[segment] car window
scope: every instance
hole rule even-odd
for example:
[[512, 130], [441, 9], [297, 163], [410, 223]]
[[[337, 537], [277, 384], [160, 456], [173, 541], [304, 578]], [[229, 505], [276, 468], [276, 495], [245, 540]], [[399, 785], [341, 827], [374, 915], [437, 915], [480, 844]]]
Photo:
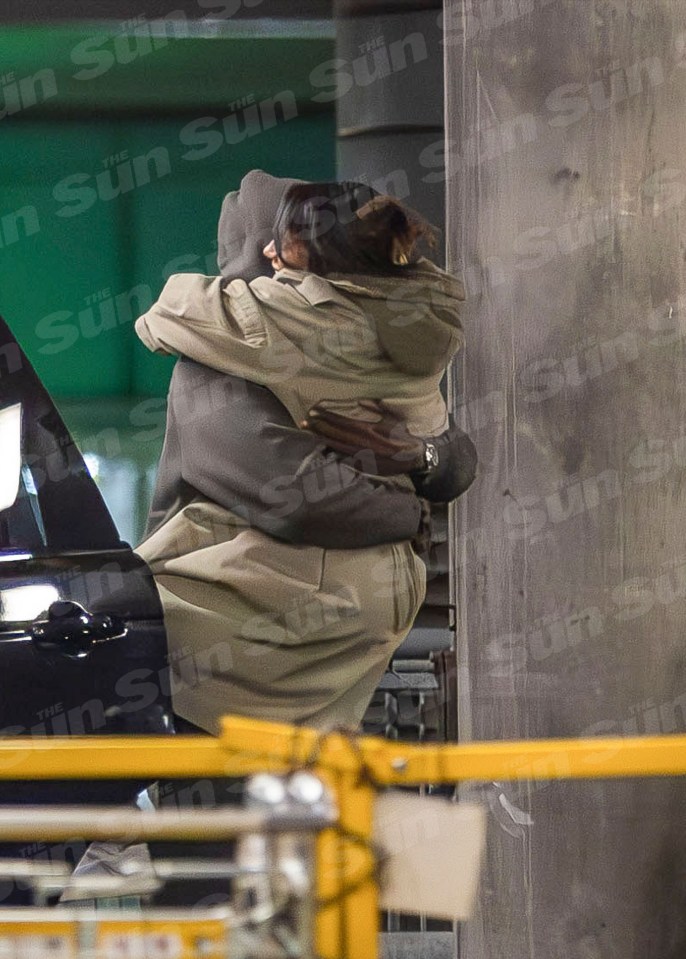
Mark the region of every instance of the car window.
[[2, 453], [2, 459], [0, 463], [0, 510], [5, 510], [13, 505], [18, 494], [21, 475], [21, 404], [16, 403], [0, 410], [0, 449]]
[[122, 544], [107, 509], [78, 449], [70, 436], [53, 403], [27, 359], [19, 349], [7, 325], [0, 319], [0, 352], [5, 362], [0, 364], [0, 431], [4, 420], [6, 433], [0, 433], [3, 466], [0, 471], [6, 477], [0, 483], [6, 484], [6, 493], [0, 488], [0, 552], [11, 553], [18, 551], [51, 553], [65, 551], [119, 549]]
[[0, 410], [0, 446], [3, 458], [0, 468], [0, 549], [23, 552], [37, 552], [47, 546], [47, 538], [41, 512], [38, 493], [29, 464], [25, 461], [22, 440], [22, 404], [13, 404]]

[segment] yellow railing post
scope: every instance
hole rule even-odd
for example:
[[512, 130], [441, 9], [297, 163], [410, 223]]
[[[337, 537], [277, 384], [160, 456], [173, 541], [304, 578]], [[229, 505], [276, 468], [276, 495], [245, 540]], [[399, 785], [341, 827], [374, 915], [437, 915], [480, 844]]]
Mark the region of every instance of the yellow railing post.
[[377, 863], [371, 844], [372, 838], [375, 791], [359, 770], [334, 773], [319, 771], [335, 794], [340, 819], [336, 829], [327, 831], [320, 837], [317, 884], [320, 903], [317, 919], [317, 950], [322, 959], [376, 959], [379, 922]]

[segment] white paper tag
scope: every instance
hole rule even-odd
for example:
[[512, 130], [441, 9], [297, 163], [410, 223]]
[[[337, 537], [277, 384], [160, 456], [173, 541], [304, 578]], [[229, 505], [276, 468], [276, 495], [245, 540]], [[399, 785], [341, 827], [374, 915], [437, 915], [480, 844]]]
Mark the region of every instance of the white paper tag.
[[477, 890], [486, 830], [486, 811], [475, 804], [457, 803], [438, 797], [424, 797], [402, 792], [388, 792], [377, 797], [374, 820], [374, 841], [383, 852], [380, 897], [380, 906], [388, 910], [448, 919], [464, 919], [470, 915]]

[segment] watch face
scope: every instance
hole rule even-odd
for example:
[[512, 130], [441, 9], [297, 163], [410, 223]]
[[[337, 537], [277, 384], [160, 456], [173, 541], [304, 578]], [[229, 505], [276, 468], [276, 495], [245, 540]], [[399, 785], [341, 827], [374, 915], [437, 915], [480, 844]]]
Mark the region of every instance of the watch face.
[[439, 457], [437, 448], [432, 442], [427, 442], [425, 445], [425, 468], [427, 471], [435, 469], [439, 464]]

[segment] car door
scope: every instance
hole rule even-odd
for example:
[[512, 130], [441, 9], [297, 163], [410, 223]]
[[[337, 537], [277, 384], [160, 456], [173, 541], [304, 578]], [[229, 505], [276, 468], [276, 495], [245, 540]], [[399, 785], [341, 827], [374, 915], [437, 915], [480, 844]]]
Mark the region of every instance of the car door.
[[96, 735], [118, 733], [163, 733], [172, 731], [166, 664], [166, 640], [158, 594], [148, 568], [126, 543], [121, 542], [101, 495], [53, 403], [4, 321], [0, 320], [0, 736]]

